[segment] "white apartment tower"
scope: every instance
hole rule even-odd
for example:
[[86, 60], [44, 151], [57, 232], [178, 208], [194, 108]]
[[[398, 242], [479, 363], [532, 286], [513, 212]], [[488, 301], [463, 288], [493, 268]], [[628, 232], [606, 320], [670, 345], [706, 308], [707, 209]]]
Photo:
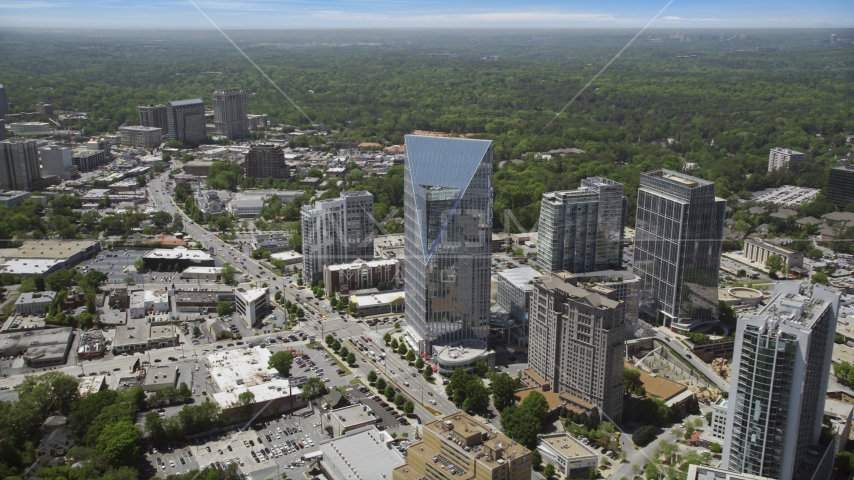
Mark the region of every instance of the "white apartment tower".
[[774, 147], [776, 148], [771, 149], [769, 155], [768, 172], [772, 172], [780, 169], [787, 168], [791, 161], [801, 161], [805, 159], [805, 154], [786, 148]]
[[[798, 470], [815, 471], [822, 471], [828, 466], [814, 463], [815, 458], [821, 458], [826, 449], [818, 445], [822, 424], [840, 297], [839, 291], [814, 284], [811, 297], [799, 294], [799, 283], [777, 284], [772, 300], [758, 313], [739, 317], [733, 361], [730, 394], [728, 403], [723, 456], [721, 466], [734, 472], [784, 480], [792, 479]], [[810, 478], [830, 478], [815, 475]], [[833, 454], [829, 456], [832, 468]]]
[[214, 90], [213, 97], [214, 123], [217, 134], [226, 136], [230, 139], [244, 139], [250, 136], [249, 130], [247, 96], [244, 90], [240, 89], [230, 89], [226, 90]]
[[534, 280], [529, 319], [529, 366], [559, 393], [566, 393], [597, 406], [609, 421], [621, 421], [624, 388], [622, 374], [625, 334], [624, 302], [617, 300], [617, 291], [600, 285], [578, 286], [576, 277], [567, 272], [555, 272]]
[[306, 205], [301, 208], [301, 216], [303, 253], [303, 281], [310, 285], [323, 279], [323, 266], [354, 262], [356, 259], [373, 260], [373, 195], [366, 191], [341, 192], [340, 197], [315, 202], [314, 205]]

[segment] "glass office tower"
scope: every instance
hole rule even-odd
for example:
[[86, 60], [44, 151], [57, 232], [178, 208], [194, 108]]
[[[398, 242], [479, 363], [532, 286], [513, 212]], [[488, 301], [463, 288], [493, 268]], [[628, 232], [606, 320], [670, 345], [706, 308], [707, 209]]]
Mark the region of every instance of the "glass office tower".
[[490, 278], [492, 214], [492, 145], [491, 141], [407, 135], [406, 140], [406, 156], [404, 172], [405, 230], [404, 247], [405, 251], [407, 336], [424, 352], [430, 352], [432, 345], [473, 338], [486, 341], [489, 333]]
[[641, 282], [639, 306], [642, 315], [667, 326], [678, 324], [687, 329], [696, 322], [710, 321], [717, 318], [718, 282], [726, 204], [725, 200], [715, 197], [713, 182], [663, 169], [641, 174], [637, 203], [634, 270]]

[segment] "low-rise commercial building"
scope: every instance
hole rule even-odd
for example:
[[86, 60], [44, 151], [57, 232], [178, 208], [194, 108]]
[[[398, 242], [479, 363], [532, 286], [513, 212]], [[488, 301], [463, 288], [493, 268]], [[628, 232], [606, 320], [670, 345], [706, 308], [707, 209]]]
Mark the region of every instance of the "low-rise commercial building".
[[470, 373], [473, 371], [477, 363], [484, 362], [490, 371], [494, 366], [495, 362], [495, 352], [489, 348], [487, 342], [477, 339], [469, 339], [445, 345], [433, 345], [433, 358], [437, 366], [439, 373], [446, 376], [450, 376], [458, 367]]
[[219, 279], [222, 271], [222, 267], [189, 267], [182, 272], [180, 278], [185, 279], [196, 279], [215, 282]]
[[163, 389], [167, 387], [175, 387], [177, 382], [177, 367], [163, 365], [150, 368], [146, 372], [145, 380], [143, 388], [147, 392], [155, 392]]
[[188, 289], [178, 290], [174, 291], [176, 309], [180, 312], [216, 312], [217, 304], [221, 301], [234, 302], [235, 297], [234, 290], [230, 289], [226, 289], [219, 290], [223, 286], [209, 285], [206, 289], [204, 284], [201, 289]]
[[228, 325], [226, 322], [220, 319], [210, 319], [208, 322], [208, 328], [211, 334], [215, 340], [223, 340], [232, 338], [232, 334]]
[[357, 404], [344, 407], [329, 411], [324, 414], [329, 422], [333, 429], [334, 435], [339, 436], [343, 435], [349, 431], [376, 424], [378, 417], [372, 414], [367, 407], [367, 405], [361, 404]]
[[399, 272], [399, 263], [397, 259], [388, 260], [373, 260], [369, 261], [357, 260], [351, 263], [331, 265], [323, 265], [323, 277], [326, 296], [334, 296], [335, 294], [374, 288], [379, 288], [386, 290], [399, 288], [402, 283]]
[[144, 318], [148, 312], [157, 313], [168, 313], [171, 309], [169, 296], [167, 290], [162, 289], [156, 290], [135, 291], [131, 292], [130, 305], [130, 312], [131, 318]]
[[494, 431], [493, 427], [484, 425], [465, 413], [460, 411], [423, 425], [423, 440], [410, 446], [407, 450], [407, 464], [394, 469], [392, 473], [392, 480], [442, 479], [457, 478], [471, 479], [510, 480], [529, 480], [532, 474], [531, 451], [502, 434]]
[[269, 290], [266, 288], [246, 290], [242, 288], [235, 289], [235, 306], [237, 311], [248, 325], [254, 326], [270, 313], [270, 309]]
[[[253, 415], [264, 409], [265, 414], [276, 415], [304, 407], [307, 403], [300, 388], [292, 384], [290, 380], [281, 376], [278, 372], [266, 366], [272, 353], [266, 348], [254, 347], [238, 350], [221, 350], [210, 353], [205, 359], [214, 393], [209, 396], [222, 408], [226, 416], [236, 418], [244, 418], [248, 410]], [[251, 392], [254, 396], [254, 402], [248, 406], [243, 405], [238, 398], [245, 392]]]
[[393, 290], [389, 291], [351, 294], [348, 301], [356, 305], [357, 314], [364, 317], [370, 316], [403, 312], [405, 307], [405, 292], [402, 290]]
[[238, 195], [230, 202], [229, 207], [233, 215], [240, 217], [252, 217], [260, 215], [263, 209], [265, 202], [265, 198], [260, 196], [249, 196], [244, 194], [242, 195]]
[[651, 374], [643, 369], [640, 369], [627, 362], [623, 366], [640, 372], [640, 384], [643, 386], [647, 396], [657, 398], [663, 401], [670, 409], [686, 411], [689, 402], [694, 397], [694, 393], [684, 385], [660, 376]]
[[257, 234], [253, 236], [252, 243], [251, 245], [253, 250], [257, 250], [262, 248], [274, 253], [282, 252], [289, 248], [288, 239], [283, 234], [275, 233], [269, 234]]
[[56, 292], [50, 291], [46, 291], [42, 292], [30, 292], [22, 293], [15, 302], [16, 314], [33, 315], [37, 315], [45, 312], [48, 306], [52, 304]]
[[391, 444], [394, 439], [387, 433], [380, 431], [374, 426], [368, 426], [350, 431], [346, 435], [322, 442], [318, 445], [319, 449], [320, 467], [324, 474], [331, 480], [375, 479], [381, 474], [387, 477], [387, 473], [407, 464], [404, 458]]
[[[53, 261], [58, 263], [49, 266], [50, 271], [72, 267], [84, 259], [92, 258], [100, 249], [99, 241], [85, 240], [34, 240], [26, 241], [20, 248], [4, 250], [5, 259], [25, 260]], [[11, 266], [26, 267], [25, 262], [16, 263], [6, 262]], [[31, 266], [36, 266], [37, 262]]]
[[215, 266], [213, 258], [210, 254], [201, 250], [192, 250], [182, 247], [171, 249], [156, 249], [152, 250], [141, 257], [144, 263], [146, 268], [157, 271], [168, 270], [174, 270], [176, 266], [181, 270], [194, 266], [200, 266], [211, 267]]
[[777, 255], [783, 258], [784, 265], [781, 273], [786, 274], [790, 269], [803, 267], [803, 254], [782, 246], [772, 244], [759, 239], [746, 239], [744, 242], [744, 257], [752, 262], [758, 263], [764, 265], [771, 255]]
[[107, 388], [106, 380], [106, 376], [102, 375], [98, 375], [94, 376], [85, 376], [80, 379], [78, 387], [78, 393], [81, 397], [88, 395], [97, 393]]
[[16, 135], [45, 135], [50, 133], [50, 126], [48, 123], [38, 122], [13, 122], [15, 123], [10, 123], [6, 126]]
[[19, 205], [25, 201], [26, 199], [30, 198], [30, 193], [25, 191], [0, 191], [0, 205], [5, 206], [9, 208]]
[[184, 164], [183, 169], [186, 174], [195, 176], [200, 177], [207, 177], [209, 173], [210, 167], [212, 164], [212, 162], [202, 161], [190, 161]]
[[178, 334], [173, 325], [161, 325], [157, 326], [150, 324], [145, 324], [141, 325], [120, 325], [116, 327], [113, 342], [113, 347], [115, 351], [120, 352], [143, 350], [149, 348], [158, 348], [178, 345]]
[[294, 251], [286, 251], [282, 252], [274, 253], [271, 256], [272, 259], [276, 259], [282, 261], [287, 265], [300, 265], [303, 263], [303, 259], [302, 255]]
[[557, 433], [553, 434], [538, 435], [538, 444], [537, 449], [540, 453], [543, 465], [552, 464], [557, 472], [567, 478], [589, 478], [591, 468], [595, 469], [598, 465], [598, 455], [591, 449], [567, 433]]
[[102, 330], [93, 330], [89, 331], [83, 332], [77, 348], [77, 355], [82, 358], [94, 358], [102, 356], [105, 349], [105, 338]]
[[0, 356], [15, 356], [22, 355], [26, 364], [31, 367], [41, 367], [65, 363], [73, 338], [72, 328], [64, 327], [41, 330], [0, 334]]

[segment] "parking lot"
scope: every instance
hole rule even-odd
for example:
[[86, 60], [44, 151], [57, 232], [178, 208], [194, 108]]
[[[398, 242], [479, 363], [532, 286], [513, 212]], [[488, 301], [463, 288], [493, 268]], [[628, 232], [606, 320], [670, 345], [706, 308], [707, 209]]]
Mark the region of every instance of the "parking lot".
[[129, 275], [133, 277], [136, 283], [143, 283], [143, 276], [135, 272], [133, 266], [137, 259], [149, 250], [137, 249], [115, 249], [113, 250], [103, 250], [97, 254], [94, 258], [81, 262], [77, 267], [85, 274], [85, 268], [101, 271], [107, 275], [106, 283], [126, 283], [125, 280]]
[[[373, 395], [370, 391], [361, 393], [358, 389], [354, 388], [347, 392], [350, 403], [361, 403], [367, 405], [373, 414], [379, 418], [376, 428], [390, 428], [403, 424], [395, 417], [404, 415], [401, 408], [398, 412], [393, 403], [390, 403], [383, 395], [377, 396]], [[409, 420], [403, 420], [408, 424]], [[386, 406], [381, 405], [385, 402]]]
[[290, 418], [286, 415], [271, 421], [260, 422], [243, 431], [228, 432], [169, 452], [148, 452], [147, 458], [153, 469], [157, 469], [157, 475], [163, 477], [173, 474], [184, 473], [195, 468], [204, 468], [209, 467], [225, 469], [232, 463], [238, 464], [238, 470], [249, 478], [261, 480], [279, 472], [288, 473], [289, 478], [298, 478], [310, 466], [301, 460], [302, 456], [318, 450], [317, 445], [324, 437], [319, 427], [314, 427], [319, 421], [319, 414], [306, 410], [305, 416], [293, 414]]

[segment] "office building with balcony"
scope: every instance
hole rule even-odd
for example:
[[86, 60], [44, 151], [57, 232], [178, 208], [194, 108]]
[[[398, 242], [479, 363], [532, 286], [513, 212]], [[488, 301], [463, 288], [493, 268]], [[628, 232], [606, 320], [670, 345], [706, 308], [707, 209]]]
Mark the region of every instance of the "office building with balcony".
[[179, 141], [193, 145], [199, 144], [207, 138], [205, 127], [205, 106], [203, 100], [198, 98], [194, 99], [172, 101], [166, 104], [169, 140]]
[[623, 235], [626, 217], [627, 199], [623, 194], [623, 184], [600, 177], [582, 179], [581, 187], [575, 190], [544, 193], [542, 200], [539, 226], [538, 263], [547, 271], [567, 271], [578, 273], [620, 267], [623, 248]]
[[13, 141], [9, 140], [0, 141], [0, 189], [9, 190], [30, 190], [42, 180], [36, 140]]
[[421, 351], [432, 352], [434, 344], [445, 345], [467, 339], [487, 340], [489, 335], [491, 254], [493, 189], [492, 178], [493, 145], [492, 141], [409, 135], [406, 139], [406, 156], [404, 164], [404, 259], [407, 323], [406, 340]]
[[323, 279], [324, 266], [352, 262], [358, 259], [373, 259], [373, 195], [366, 191], [341, 192], [338, 198], [323, 200], [301, 207], [301, 215], [303, 250], [303, 281], [310, 285]]
[[230, 89], [226, 90], [217, 90], [213, 92], [213, 104], [215, 129], [217, 134], [226, 136], [232, 140], [248, 138], [250, 136], [247, 115], [248, 111], [247, 100], [247, 96], [244, 90], [240, 89]]
[[830, 478], [836, 445], [819, 446], [840, 300], [839, 292], [821, 285], [813, 285], [811, 297], [799, 293], [799, 284], [781, 283], [776, 285], [772, 299], [756, 314], [740, 316], [737, 328], [726, 423], [722, 466], [734, 472], [785, 480], [796, 478]]
[[634, 272], [640, 279], [639, 309], [641, 315], [654, 322], [686, 331], [701, 325], [717, 321], [718, 297], [718, 283], [726, 204], [725, 200], [715, 197], [714, 183], [677, 172], [664, 169], [641, 174], [638, 194], [635, 235]]
[[529, 367], [558, 393], [565, 393], [596, 406], [604, 416], [603, 421], [620, 422], [622, 414], [624, 385], [622, 375], [625, 334], [624, 303], [616, 299], [616, 291], [603, 286], [575, 284], [576, 280], [569, 272], [555, 272], [534, 280], [529, 319]]

